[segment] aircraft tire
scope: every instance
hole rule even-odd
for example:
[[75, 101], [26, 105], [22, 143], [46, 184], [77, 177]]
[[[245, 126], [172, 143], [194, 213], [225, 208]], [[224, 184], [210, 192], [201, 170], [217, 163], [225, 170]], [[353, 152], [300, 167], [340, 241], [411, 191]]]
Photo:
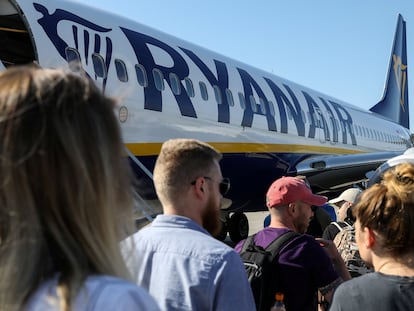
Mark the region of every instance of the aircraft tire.
[[228, 230], [225, 221], [221, 220], [222, 226], [222, 227], [220, 231], [215, 237], [217, 239], [221, 241], [224, 241], [226, 239]]
[[247, 216], [244, 213], [240, 212], [235, 212], [230, 218], [229, 231], [230, 239], [234, 242], [236, 243], [243, 239], [247, 238], [249, 231], [249, 224]]

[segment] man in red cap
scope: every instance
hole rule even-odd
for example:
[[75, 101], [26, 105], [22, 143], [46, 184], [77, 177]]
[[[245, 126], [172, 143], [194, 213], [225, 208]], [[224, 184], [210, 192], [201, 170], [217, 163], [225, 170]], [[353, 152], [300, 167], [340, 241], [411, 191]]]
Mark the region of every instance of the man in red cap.
[[[313, 194], [311, 190], [306, 184], [304, 180], [294, 177], [282, 177], [274, 182], [270, 187], [266, 195], [266, 204], [271, 215], [271, 221], [270, 225], [257, 233], [254, 239], [255, 244], [264, 248], [271, 244], [274, 240], [287, 232], [292, 231], [300, 233], [289, 241], [280, 249], [278, 263], [281, 287], [283, 290], [286, 309], [290, 311], [296, 311], [317, 310], [317, 291], [329, 302], [334, 290], [343, 280], [351, 279], [349, 273], [340, 255], [331, 241], [319, 239], [315, 240], [312, 236], [305, 234], [310, 221], [313, 216], [312, 206], [320, 206], [326, 203], [327, 197]], [[244, 240], [236, 245], [235, 250], [241, 252]]]

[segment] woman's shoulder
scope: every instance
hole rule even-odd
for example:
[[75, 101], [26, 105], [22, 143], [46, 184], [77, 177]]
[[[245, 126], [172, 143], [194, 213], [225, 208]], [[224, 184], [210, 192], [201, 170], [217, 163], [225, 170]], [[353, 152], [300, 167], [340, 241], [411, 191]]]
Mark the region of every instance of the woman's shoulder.
[[355, 296], [365, 293], [374, 291], [378, 290], [379, 287], [383, 287], [385, 280], [381, 274], [376, 272], [371, 272], [351, 279], [341, 284], [336, 290], [339, 296], [343, 294], [346, 296], [350, 295]]
[[[146, 290], [124, 279], [106, 275], [96, 275], [88, 277], [85, 281], [78, 294], [74, 303], [74, 310], [87, 310], [89, 311], [100, 310], [159, 310], [155, 300], [150, 296]], [[60, 310], [60, 298], [57, 293], [57, 277], [43, 282], [29, 300], [24, 311], [54, 311]]]
[[79, 294], [77, 301], [83, 305], [86, 297], [89, 306], [88, 310], [113, 310], [117, 309], [121, 310], [136, 310], [137, 308], [141, 310], [158, 310], [158, 307], [154, 300], [145, 289], [142, 288], [133, 283], [123, 279], [106, 275], [101, 275], [97, 276], [90, 276], [85, 282], [83, 289]]

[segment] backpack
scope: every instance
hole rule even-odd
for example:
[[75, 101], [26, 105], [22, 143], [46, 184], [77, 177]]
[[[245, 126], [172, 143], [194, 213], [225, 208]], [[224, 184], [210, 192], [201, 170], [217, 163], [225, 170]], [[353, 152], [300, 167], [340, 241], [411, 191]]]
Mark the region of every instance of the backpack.
[[266, 249], [253, 243], [256, 235], [252, 235], [247, 238], [244, 243], [240, 253], [253, 294], [257, 310], [270, 310], [275, 300], [275, 292], [283, 292], [280, 287], [280, 283], [277, 262], [280, 249], [290, 240], [294, 237], [300, 235], [297, 233], [292, 231], [288, 231], [273, 241]]
[[332, 222], [339, 230], [333, 241], [337, 248], [339, 253], [343, 259], [352, 277], [356, 277], [369, 272], [372, 272], [372, 269], [368, 268], [364, 261], [361, 259], [356, 242], [355, 237], [355, 227], [350, 225], [344, 221], [345, 226], [343, 227], [336, 222]]

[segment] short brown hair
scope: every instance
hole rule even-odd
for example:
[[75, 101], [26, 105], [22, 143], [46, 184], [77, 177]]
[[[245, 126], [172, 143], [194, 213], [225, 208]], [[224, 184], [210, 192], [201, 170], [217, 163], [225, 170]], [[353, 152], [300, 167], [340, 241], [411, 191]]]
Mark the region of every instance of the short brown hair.
[[218, 151], [208, 144], [195, 139], [172, 139], [167, 141], [163, 144], [156, 162], [154, 170], [154, 183], [158, 197], [162, 203], [170, 202], [175, 202], [179, 197], [181, 192], [190, 186], [191, 182], [200, 176], [203, 176], [209, 173], [213, 167], [215, 161], [219, 161], [222, 156]]

